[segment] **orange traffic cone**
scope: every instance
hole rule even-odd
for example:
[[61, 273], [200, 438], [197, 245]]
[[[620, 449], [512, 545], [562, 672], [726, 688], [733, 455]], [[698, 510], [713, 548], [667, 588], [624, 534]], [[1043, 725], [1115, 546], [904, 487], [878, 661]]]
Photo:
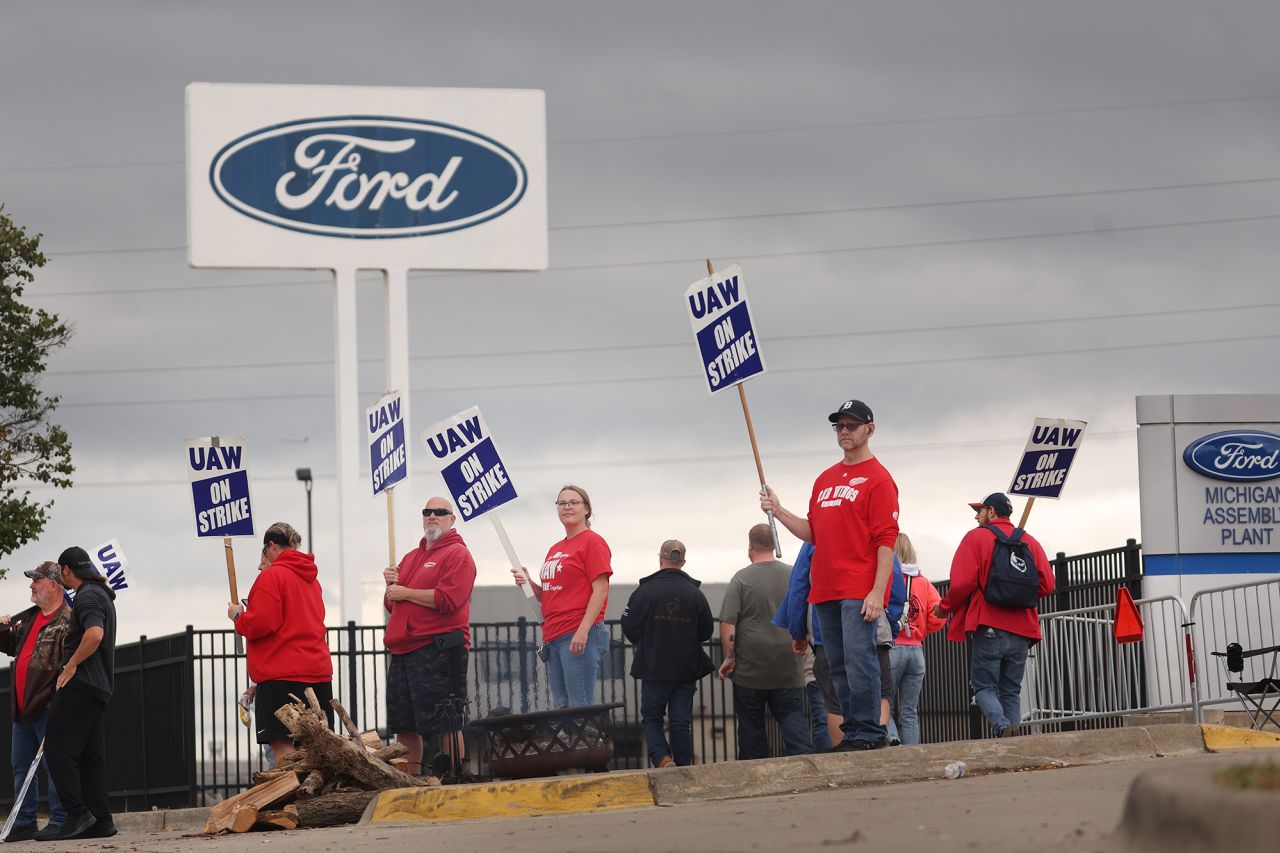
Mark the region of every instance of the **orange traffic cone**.
[[1127, 588], [1122, 586], [1119, 591], [1116, 607], [1113, 630], [1116, 642], [1121, 644], [1141, 641], [1143, 637], [1144, 627], [1143, 621], [1139, 610]]

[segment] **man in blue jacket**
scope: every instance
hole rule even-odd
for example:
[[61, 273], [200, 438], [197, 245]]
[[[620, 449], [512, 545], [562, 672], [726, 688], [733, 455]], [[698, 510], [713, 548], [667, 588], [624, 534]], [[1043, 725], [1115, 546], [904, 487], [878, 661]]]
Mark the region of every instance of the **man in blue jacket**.
[[[697, 681], [712, 672], [714, 667], [704, 647], [713, 634], [713, 617], [706, 598], [699, 588], [700, 582], [683, 572], [686, 551], [682, 542], [672, 539], [662, 543], [659, 555], [659, 571], [641, 579], [622, 615], [621, 623], [624, 634], [635, 648], [631, 675], [641, 681], [641, 710], [644, 733], [651, 762], [654, 767], [685, 766], [693, 763], [692, 708]], [[670, 745], [664, 735], [664, 717], [669, 717]]]

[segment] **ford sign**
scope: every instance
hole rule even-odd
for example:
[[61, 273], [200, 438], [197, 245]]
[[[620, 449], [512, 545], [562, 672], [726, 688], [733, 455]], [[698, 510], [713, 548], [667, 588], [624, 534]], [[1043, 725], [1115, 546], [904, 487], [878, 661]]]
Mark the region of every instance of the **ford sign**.
[[1201, 437], [1187, 446], [1183, 455], [1185, 464], [1193, 470], [1212, 478], [1231, 481], [1260, 481], [1280, 477], [1280, 435], [1260, 431], [1232, 430]]
[[443, 233], [468, 228], [498, 217], [516, 205], [525, 193], [528, 179], [524, 164], [511, 149], [484, 135], [463, 128], [425, 120], [370, 116], [342, 116], [299, 120], [260, 129], [237, 138], [220, 149], [211, 162], [209, 177], [213, 190], [224, 203], [243, 214], [266, 223], [301, 232], [347, 238], [399, 238]]

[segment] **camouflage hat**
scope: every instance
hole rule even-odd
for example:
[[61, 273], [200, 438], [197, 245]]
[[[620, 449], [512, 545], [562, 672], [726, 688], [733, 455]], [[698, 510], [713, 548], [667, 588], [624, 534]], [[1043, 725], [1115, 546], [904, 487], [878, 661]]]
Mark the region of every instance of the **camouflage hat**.
[[32, 579], [36, 579], [45, 578], [56, 582], [60, 582], [60, 568], [58, 564], [52, 561], [44, 561], [39, 566], [34, 569], [24, 571], [25, 576]]

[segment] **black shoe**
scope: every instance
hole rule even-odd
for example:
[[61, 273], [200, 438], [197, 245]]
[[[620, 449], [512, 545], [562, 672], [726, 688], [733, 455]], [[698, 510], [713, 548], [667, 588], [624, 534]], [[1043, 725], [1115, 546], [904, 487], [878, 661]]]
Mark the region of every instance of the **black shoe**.
[[62, 825], [60, 830], [52, 840], [65, 840], [79, 838], [96, 824], [96, 818], [90, 813], [86, 811], [78, 814], [70, 814]]
[[119, 832], [115, 825], [111, 816], [107, 816], [96, 819], [90, 829], [81, 834], [79, 838], [106, 838], [114, 836]]
[[886, 737], [881, 737], [873, 740], [859, 739], [849, 739], [843, 740], [835, 747], [834, 751], [838, 752], [874, 750], [888, 747], [888, 741]]
[[28, 824], [18, 824], [13, 826], [8, 834], [4, 839], [5, 842], [17, 842], [35, 839], [37, 828], [35, 822]]
[[49, 821], [45, 826], [34, 833], [33, 838], [37, 841], [48, 841], [57, 839], [61, 831], [62, 824]]

